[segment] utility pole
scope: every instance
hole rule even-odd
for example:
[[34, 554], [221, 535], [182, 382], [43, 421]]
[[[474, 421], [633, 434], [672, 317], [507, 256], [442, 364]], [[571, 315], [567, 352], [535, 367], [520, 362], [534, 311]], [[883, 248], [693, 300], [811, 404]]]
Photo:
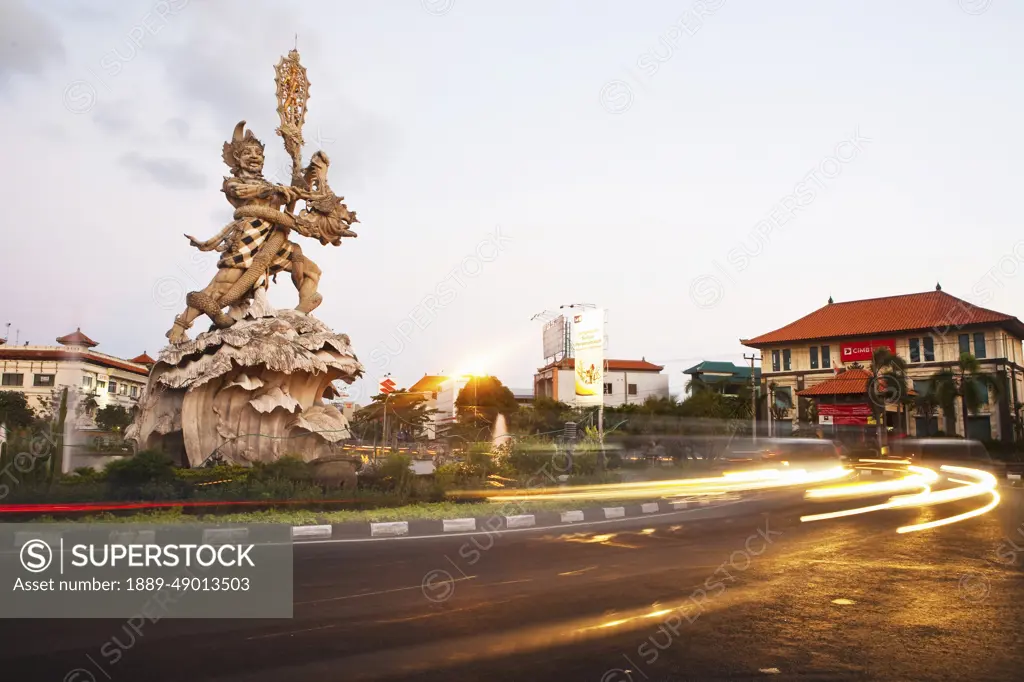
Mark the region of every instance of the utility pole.
[[754, 364], [757, 357], [756, 353], [749, 356], [744, 354], [744, 359], [749, 360], [751, 368], [751, 390], [752, 426], [752, 439], [756, 444], [757, 436], [757, 420], [756, 409], [757, 387]]

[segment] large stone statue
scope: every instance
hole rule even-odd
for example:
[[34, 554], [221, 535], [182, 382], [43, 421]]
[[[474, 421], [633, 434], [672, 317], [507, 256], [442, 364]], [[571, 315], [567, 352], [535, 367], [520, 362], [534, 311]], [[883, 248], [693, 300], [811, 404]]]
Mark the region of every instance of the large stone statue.
[[[160, 353], [136, 418], [126, 435], [144, 446], [180, 452], [182, 463], [197, 466], [212, 459], [241, 462], [271, 460], [288, 453], [310, 460], [336, 455], [333, 445], [349, 436], [347, 421], [337, 409], [322, 402], [336, 380], [352, 383], [363, 372], [345, 334], [336, 334], [311, 314], [323, 300], [318, 288], [321, 271], [289, 237], [293, 233], [337, 246], [343, 237], [356, 237], [349, 227], [358, 220], [328, 185], [329, 158], [318, 150], [304, 169], [301, 164], [302, 133], [310, 85], [295, 49], [277, 65], [278, 129], [292, 162], [291, 185], [274, 184], [263, 177], [264, 146], [241, 120], [223, 149], [223, 159], [231, 171], [221, 188], [234, 210], [232, 221], [205, 242], [186, 235], [194, 248], [219, 252], [218, 272], [207, 287], [186, 296], [187, 307], [166, 334], [171, 344]], [[289, 272], [300, 297], [295, 311], [275, 311], [266, 300], [265, 290], [280, 272]], [[202, 314], [212, 321], [210, 330], [189, 341], [186, 332]], [[304, 208], [295, 213], [297, 201], [304, 201]]]

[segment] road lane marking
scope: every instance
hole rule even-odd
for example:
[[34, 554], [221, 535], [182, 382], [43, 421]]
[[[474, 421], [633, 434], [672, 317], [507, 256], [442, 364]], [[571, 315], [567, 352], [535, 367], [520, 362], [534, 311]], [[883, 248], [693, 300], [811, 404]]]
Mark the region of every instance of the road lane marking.
[[[295, 606], [307, 605], [346, 600], [358, 598], [414, 590], [422, 590], [422, 584], [419, 585], [368, 592], [364, 593], [319, 599], [301, 602], [295, 602]], [[474, 579], [478, 576], [468, 576], [470, 577], [453, 579], [453, 582], [460, 582]]]
[[336, 623], [328, 625], [311, 628], [297, 630], [256, 636], [246, 638], [246, 641], [256, 640], [297, 634], [321, 630], [328, 629], [336, 627]]
[[590, 566], [585, 568], [572, 571], [563, 572], [558, 574], [560, 576], [570, 576], [579, 575], [594, 569], [598, 568], [596, 565], [594, 566]]
[[481, 587], [487, 587], [505, 585], [532, 582], [533, 579], [528, 578], [526, 579], [522, 579], [506, 581], [486, 584], [482, 584]]

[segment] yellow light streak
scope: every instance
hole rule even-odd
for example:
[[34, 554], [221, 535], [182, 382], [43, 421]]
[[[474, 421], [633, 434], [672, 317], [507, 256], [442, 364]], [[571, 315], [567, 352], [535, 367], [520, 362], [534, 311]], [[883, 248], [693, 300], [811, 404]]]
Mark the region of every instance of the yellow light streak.
[[898, 533], [912, 532], [950, 524], [984, 514], [996, 507], [1001, 499], [996, 491], [997, 480], [991, 473], [972, 468], [944, 465], [939, 469], [946, 474], [950, 473], [975, 479], [970, 481], [948, 476], [950, 481], [960, 485], [956, 487], [935, 491], [930, 487], [939, 480], [938, 473], [926, 467], [908, 466], [911, 475], [897, 481], [856, 484], [807, 491], [805, 496], [812, 499], [825, 499], [850, 495], [872, 494], [909, 485], [922, 488], [917, 494], [894, 496], [884, 503], [846, 510], [803, 516], [800, 521], [806, 522], [838, 518], [888, 509], [932, 506], [989, 494], [993, 496], [992, 501], [984, 506], [966, 513], [924, 523], [905, 526], [897, 529]]
[[901, 527], [897, 529], [897, 533], [904, 533], [920, 531], [954, 523], [985, 514], [995, 508], [999, 503], [1001, 499], [999, 493], [994, 490], [988, 492], [992, 497], [992, 501], [982, 507], [957, 515], [933, 521]]

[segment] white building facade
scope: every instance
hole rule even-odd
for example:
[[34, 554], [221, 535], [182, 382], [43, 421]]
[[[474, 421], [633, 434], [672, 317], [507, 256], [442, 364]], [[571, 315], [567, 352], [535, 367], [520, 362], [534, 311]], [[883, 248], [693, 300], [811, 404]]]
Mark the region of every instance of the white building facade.
[[66, 386], [74, 393], [74, 398], [79, 400], [92, 395], [97, 409], [112, 405], [120, 405], [130, 410], [145, 389], [153, 359], [144, 353], [130, 361], [95, 351], [96, 343], [79, 331], [57, 339], [58, 346], [27, 345], [18, 347], [0, 344], [0, 390], [24, 392], [32, 409], [44, 409], [49, 406], [55, 391]]
[[[604, 379], [604, 407], [616, 407], [624, 405], [642, 404], [649, 398], [669, 398], [669, 377], [662, 373], [664, 367], [644, 360], [610, 360], [605, 360]], [[575, 402], [575, 366], [573, 358], [566, 358], [540, 368], [535, 375], [534, 392], [535, 397], [549, 397], [572, 406]]]

